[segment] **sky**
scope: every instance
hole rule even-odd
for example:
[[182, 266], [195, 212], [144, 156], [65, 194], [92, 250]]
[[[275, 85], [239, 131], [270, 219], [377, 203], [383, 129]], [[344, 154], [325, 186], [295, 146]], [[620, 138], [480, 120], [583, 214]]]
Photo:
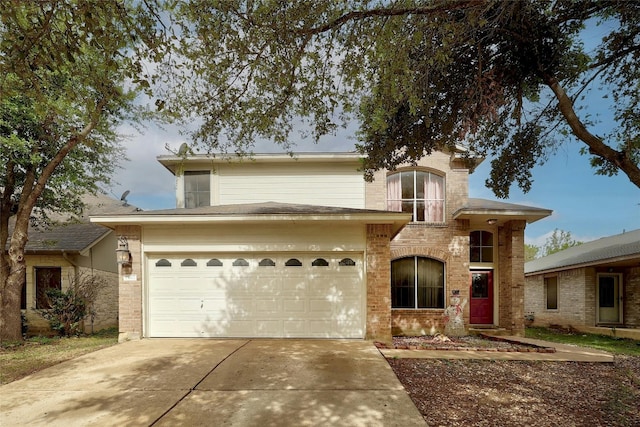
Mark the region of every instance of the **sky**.
[[[640, 228], [640, 190], [632, 184], [624, 174], [613, 177], [598, 176], [590, 166], [588, 157], [579, 154], [580, 142], [564, 144], [545, 165], [533, 168], [533, 187], [526, 195], [515, 186], [511, 190], [510, 198], [506, 200], [497, 199], [484, 185], [490, 171], [490, 160], [485, 160], [469, 177], [469, 196], [545, 208], [554, 210], [551, 216], [528, 225], [525, 231], [525, 243], [542, 246], [555, 229], [569, 231], [574, 239], [584, 242]], [[176, 150], [182, 142], [188, 142], [177, 128], [169, 127], [162, 129], [151, 126], [142, 135], [129, 128], [121, 128], [122, 132], [130, 136], [125, 143], [129, 159], [115, 175], [114, 180], [117, 184], [106, 190], [119, 199], [124, 190], [129, 190], [128, 202], [145, 210], [175, 208], [175, 177], [157, 161], [156, 156], [171, 154], [165, 149], [166, 145]], [[343, 130], [333, 137], [324, 137], [318, 144], [302, 140], [293, 150], [297, 152], [330, 152], [355, 150], [355, 126]], [[255, 153], [282, 152], [277, 145], [264, 141], [256, 143]]]

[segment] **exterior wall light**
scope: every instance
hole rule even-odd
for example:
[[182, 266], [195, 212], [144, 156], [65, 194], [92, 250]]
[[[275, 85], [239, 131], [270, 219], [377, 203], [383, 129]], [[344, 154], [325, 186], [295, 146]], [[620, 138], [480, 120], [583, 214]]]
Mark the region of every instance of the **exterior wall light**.
[[486, 224], [492, 225], [496, 224], [498, 221], [498, 220], [494, 218], [491, 218], [486, 221], [488, 223]]
[[116, 251], [116, 259], [118, 264], [124, 266], [131, 266], [131, 254], [129, 250], [127, 237], [121, 235], [118, 240], [118, 247]]

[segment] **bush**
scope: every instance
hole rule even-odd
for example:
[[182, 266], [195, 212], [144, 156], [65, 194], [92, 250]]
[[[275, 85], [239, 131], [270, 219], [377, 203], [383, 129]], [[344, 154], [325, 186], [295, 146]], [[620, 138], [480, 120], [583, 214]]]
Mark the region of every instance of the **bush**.
[[67, 290], [53, 289], [47, 289], [45, 293], [50, 309], [33, 309], [48, 321], [51, 329], [58, 332], [62, 336], [66, 336], [77, 335], [81, 333], [81, 322], [87, 315], [91, 314], [88, 309], [93, 303], [97, 297], [99, 291], [106, 283], [104, 279], [100, 277], [87, 274], [81, 274], [71, 280], [71, 284]]

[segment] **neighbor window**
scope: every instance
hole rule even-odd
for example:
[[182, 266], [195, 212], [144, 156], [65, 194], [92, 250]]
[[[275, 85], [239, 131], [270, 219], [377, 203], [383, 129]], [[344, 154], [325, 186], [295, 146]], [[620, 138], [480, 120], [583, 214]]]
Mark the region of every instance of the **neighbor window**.
[[470, 262], [478, 262], [489, 263], [493, 262], [493, 233], [486, 231], [474, 231], [470, 233]]
[[546, 299], [546, 309], [558, 309], [558, 295], [557, 280], [557, 276], [553, 277], [548, 277], [544, 278], [544, 284]]
[[43, 309], [47, 309], [51, 308], [45, 292], [49, 289], [56, 289], [61, 290], [61, 267], [36, 267], [35, 270], [36, 298], [36, 308]]
[[210, 206], [210, 173], [207, 171], [184, 171], [185, 208], [192, 208], [204, 206]]
[[430, 172], [422, 171], [402, 171], [388, 176], [387, 181], [387, 209], [391, 211], [404, 212], [412, 214], [412, 221], [417, 222], [426, 222], [437, 223], [444, 222], [445, 190], [444, 177]]
[[444, 308], [444, 263], [434, 259], [416, 256], [403, 258], [392, 261], [391, 266], [391, 278], [392, 308]]

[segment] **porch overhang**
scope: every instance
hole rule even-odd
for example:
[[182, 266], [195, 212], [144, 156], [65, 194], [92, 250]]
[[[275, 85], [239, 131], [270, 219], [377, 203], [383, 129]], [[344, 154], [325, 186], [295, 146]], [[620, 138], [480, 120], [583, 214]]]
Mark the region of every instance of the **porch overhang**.
[[470, 221], [471, 225], [488, 224], [501, 226], [509, 221], [516, 220], [524, 220], [529, 224], [549, 216], [554, 212], [552, 210], [522, 205], [501, 202], [483, 199], [469, 198], [467, 204], [453, 213], [453, 219], [465, 219]]

